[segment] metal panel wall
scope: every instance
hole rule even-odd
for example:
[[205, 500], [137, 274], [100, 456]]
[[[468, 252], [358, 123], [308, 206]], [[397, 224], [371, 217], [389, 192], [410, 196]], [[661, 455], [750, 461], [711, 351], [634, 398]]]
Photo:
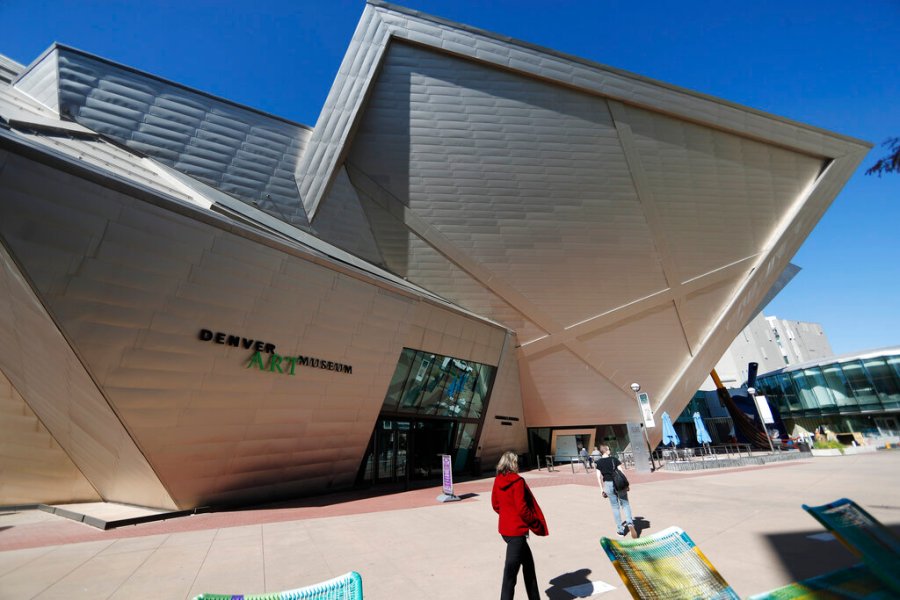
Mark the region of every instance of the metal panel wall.
[[[308, 221], [300, 203], [294, 172], [311, 132], [304, 127], [140, 73], [62, 46], [55, 46], [45, 60], [57, 62], [59, 112], [90, 128], [259, 208], [280, 219], [297, 226], [306, 226]], [[23, 85], [39, 74], [28, 73], [18, 85]]]
[[[407, 345], [495, 365], [505, 330], [373, 281], [325, 266], [320, 256], [269, 243], [223, 223], [221, 228], [13, 156], [3, 173], [4, 201], [0, 206], [0, 234], [34, 282], [38, 292], [179, 508], [208, 504], [259, 502], [351, 486], [402, 347]], [[263, 370], [250, 361], [254, 350], [198, 339], [200, 328], [273, 344], [278, 355], [301, 355], [352, 366], [352, 374], [299, 365], [278, 371], [263, 351]], [[48, 395], [46, 411], [55, 411], [59, 392]]]
[[[5, 375], [0, 371], [0, 505], [43, 503], [89, 502], [101, 500], [98, 494], [33, 412]], [[5, 287], [0, 284], [0, 294], [5, 293]]]
[[[22, 209], [17, 200], [39, 200], [39, 187], [47, 192], [48, 180], [61, 179], [46, 169], [34, 170], [26, 161], [11, 156], [0, 175], [0, 188], [3, 200], [0, 204], [0, 225], [3, 244], [0, 248], [0, 333], [4, 343], [0, 345], [0, 370], [83, 475], [104, 499], [163, 508], [176, 508], [174, 503], [69, 345], [5, 249], [18, 246], [38, 262], [50, 258], [54, 251], [72, 240], [73, 236], [59, 236], [55, 249], [40, 243], [49, 241], [40, 231], [22, 227], [24, 221], [10, 217]], [[69, 474], [52, 482], [45, 480], [44, 496], [70, 500], [82, 499], [86, 494], [84, 484]], [[72, 264], [58, 265], [57, 273], [65, 271]], [[77, 192], [72, 191], [69, 199], [79, 200]], [[56, 466], [66, 473], [66, 465], [57, 462]], [[76, 230], [76, 223], [68, 223]]]

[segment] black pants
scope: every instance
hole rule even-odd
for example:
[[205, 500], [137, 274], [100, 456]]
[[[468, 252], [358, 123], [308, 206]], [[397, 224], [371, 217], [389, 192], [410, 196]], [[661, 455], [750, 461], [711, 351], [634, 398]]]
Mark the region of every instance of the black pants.
[[512, 600], [514, 596], [515, 586], [520, 565], [522, 568], [528, 600], [540, 600], [540, 594], [538, 588], [533, 557], [527, 542], [527, 536], [502, 536], [507, 546], [500, 600]]

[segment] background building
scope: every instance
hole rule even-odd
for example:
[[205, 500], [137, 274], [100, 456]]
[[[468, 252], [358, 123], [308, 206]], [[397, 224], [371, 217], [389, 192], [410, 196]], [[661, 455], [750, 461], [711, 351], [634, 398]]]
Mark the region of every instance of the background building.
[[[722, 382], [742, 410], [751, 418], [758, 420], [757, 410], [749, 399], [746, 387], [749, 363], [757, 362], [759, 374], [781, 369], [786, 364], [796, 364], [802, 361], [795, 358], [815, 356], [827, 357], [832, 355], [831, 346], [821, 324], [796, 321], [786, 321], [773, 316], [769, 317], [759, 312], [732, 342], [728, 349], [716, 364], [715, 369]], [[715, 384], [709, 377], [675, 420], [674, 424], [686, 446], [696, 446], [695, 429], [692, 416], [694, 412], [700, 412], [714, 443], [724, 443], [733, 439], [744, 441], [739, 431], [735, 431], [732, 415], [717, 396]]]
[[528, 430], [552, 448], [563, 438], [621, 437], [622, 424], [639, 418], [631, 382], [651, 393], [653, 412], [680, 413], [729, 344], [753, 317], [808, 234], [867, 152], [868, 144], [711, 97], [376, 1], [367, 6], [315, 127], [295, 123], [57, 44], [27, 67], [4, 60], [0, 85], [0, 320], [0, 395], [6, 435], [0, 450], [0, 503], [102, 499], [169, 508], [253, 502], [349, 487], [355, 483], [400, 482], [437, 475], [438, 454], [452, 454], [457, 469], [494, 462], [505, 449], [528, 450]]
[[900, 435], [898, 420], [900, 413], [900, 348], [889, 348], [825, 358], [793, 365], [764, 374], [758, 378], [758, 388], [778, 411], [789, 432], [797, 425], [811, 432], [823, 427], [839, 434], [839, 438], [846, 443], [874, 444], [897, 443]]

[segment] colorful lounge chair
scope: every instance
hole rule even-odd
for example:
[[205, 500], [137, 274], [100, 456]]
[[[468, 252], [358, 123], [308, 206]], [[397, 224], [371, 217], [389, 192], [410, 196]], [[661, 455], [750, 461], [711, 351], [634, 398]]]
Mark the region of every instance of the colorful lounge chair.
[[363, 600], [361, 575], [354, 570], [339, 577], [323, 582], [309, 586], [286, 591], [261, 594], [203, 594], [196, 596], [193, 600]]
[[738, 600], [739, 596], [722, 577], [684, 531], [677, 527], [670, 527], [648, 537], [621, 541], [603, 537], [600, 541], [608, 557], [633, 597], [640, 599], [692, 600], [698, 598], [713, 600]]
[[851, 500], [844, 498], [831, 503], [815, 507], [803, 505], [803, 509], [807, 511], [829, 531], [851, 552], [859, 556], [867, 567], [890, 588], [900, 596], [900, 540], [894, 534], [875, 518]]
[[811, 507], [803, 504], [804, 509], [823, 525], [851, 552], [863, 560], [862, 564], [791, 584], [766, 593], [753, 596], [750, 600], [798, 600], [812, 598], [871, 600], [893, 599], [900, 597], [900, 540], [880, 522], [854, 502], [845, 498], [821, 506]]

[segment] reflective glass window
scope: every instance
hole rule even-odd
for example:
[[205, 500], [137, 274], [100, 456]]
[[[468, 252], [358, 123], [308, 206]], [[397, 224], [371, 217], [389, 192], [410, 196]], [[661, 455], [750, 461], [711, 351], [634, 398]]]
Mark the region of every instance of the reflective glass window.
[[410, 375], [412, 364], [416, 354], [414, 350], [404, 348], [399, 359], [386, 396], [383, 406], [386, 409], [396, 409], [400, 398], [400, 392], [406, 387], [407, 381]]
[[876, 393], [873, 385], [859, 360], [841, 364], [842, 371], [860, 406], [867, 405], [878, 404], [879, 400]]
[[826, 382], [835, 400], [835, 404], [840, 407], [847, 406], [856, 406], [857, 404], [854, 394], [847, 381], [839, 364], [831, 364], [822, 366], [822, 372]]
[[896, 406], [900, 401], [900, 383], [895, 377], [892, 368], [888, 365], [883, 357], [864, 359], [863, 364], [870, 378], [874, 385], [876, 393], [882, 398], [882, 404]]
[[789, 374], [783, 373], [776, 376], [776, 379], [786, 402], [791, 411], [799, 410], [803, 409], [801, 403]]
[[821, 370], [818, 366], [804, 370], [805, 379], [809, 385], [819, 407], [830, 407], [834, 406], [835, 402], [828, 388], [828, 386]]
[[495, 368], [491, 366], [406, 348], [402, 352], [390, 384], [383, 406], [384, 410], [425, 415], [474, 419], [481, 419], [485, 400], [489, 393]]
[[802, 371], [796, 371], [789, 374], [797, 390], [801, 406], [804, 409], [817, 409], [818, 407], [815, 396]]
[[[778, 382], [777, 377], [774, 376], [770, 377], [757, 379], [757, 388], [770, 402], [775, 404], [780, 412], [789, 412], [790, 408]], [[695, 401], [695, 397], [691, 402]]]
[[414, 410], [419, 404], [419, 401], [423, 394], [429, 382], [429, 376], [435, 361], [435, 355], [421, 352], [416, 352], [410, 370], [410, 376], [407, 380], [406, 386], [400, 393], [399, 410], [404, 411]]

